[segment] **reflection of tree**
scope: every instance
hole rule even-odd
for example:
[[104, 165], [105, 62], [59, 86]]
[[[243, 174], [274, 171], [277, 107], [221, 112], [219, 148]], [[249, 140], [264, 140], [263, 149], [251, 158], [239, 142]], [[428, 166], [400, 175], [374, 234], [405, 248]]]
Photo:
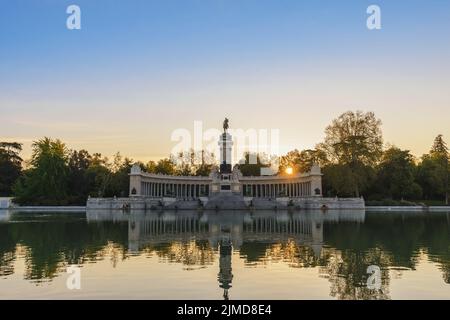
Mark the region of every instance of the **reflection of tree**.
[[[326, 265], [320, 268], [320, 272], [324, 277], [328, 278], [331, 284], [330, 295], [339, 299], [389, 299], [389, 271], [387, 267], [391, 264], [391, 258], [385, 254], [382, 250], [376, 249], [372, 249], [366, 252], [360, 252], [349, 250], [341, 252], [334, 249], [328, 249], [332, 251]], [[368, 289], [367, 285], [368, 278], [367, 269], [369, 265], [375, 265], [381, 267], [381, 290]]]
[[445, 283], [450, 284], [450, 262], [446, 263], [448, 264], [444, 264], [441, 266], [441, 270], [443, 271], [443, 276]]
[[378, 248], [391, 256], [391, 266], [415, 269], [418, 261], [418, 253], [423, 249], [427, 254], [429, 260], [439, 264], [442, 271], [444, 279], [448, 278], [445, 273], [450, 263], [450, 239], [449, 235], [450, 231], [446, 216], [442, 214], [411, 214], [379, 213], [366, 216], [364, 224], [360, 224], [340, 222], [335, 224], [324, 223], [324, 243], [343, 252], [347, 251], [364, 252], [373, 248]]
[[109, 241], [107, 245], [101, 250], [96, 252], [96, 260], [104, 259], [105, 257], [109, 257], [111, 263], [114, 268], [116, 267], [119, 261], [124, 261], [127, 257], [127, 252], [124, 246], [119, 245], [111, 241]]
[[[38, 282], [56, 277], [67, 264], [82, 264], [87, 261], [95, 261], [103, 259], [105, 255], [109, 255], [115, 251], [125, 257], [124, 249], [127, 245], [128, 240], [127, 223], [104, 222], [96, 224], [89, 224], [79, 216], [72, 214], [70, 216], [64, 215], [53, 216], [49, 218], [37, 215], [31, 217], [26, 215], [14, 217], [15, 222], [21, 223], [9, 223], [0, 225], [0, 241], [0, 272], [7, 274], [13, 273], [13, 260], [18, 248], [25, 259], [25, 279], [32, 280]], [[115, 250], [104, 250], [108, 245], [110, 241], [114, 242]], [[119, 252], [116, 248], [122, 248]], [[4, 234], [7, 238], [3, 239]]]
[[14, 268], [13, 266], [15, 258], [15, 252], [7, 252], [0, 256], [0, 276], [6, 276], [10, 275], [14, 273]]
[[193, 266], [205, 266], [214, 262], [214, 251], [207, 241], [193, 241], [181, 242], [174, 242], [169, 244], [150, 247], [145, 250], [150, 253], [155, 251], [158, 256], [169, 262], [181, 263], [189, 267], [186, 268], [191, 270]]
[[220, 240], [219, 251], [220, 256], [219, 261], [219, 270], [218, 277], [219, 287], [223, 289], [223, 296], [224, 300], [229, 300], [229, 290], [231, 289], [233, 276], [232, 271], [232, 248], [231, 239], [228, 237]]
[[[447, 217], [441, 215], [441, 220], [436, 218], [431, 221], [437, 221], [434, 223], [426, 223], [425, 228], [424, 234], [426, 235], [425, 243], [428, 244], [427, 249], [428, 247], [427, 253], [430, 260], [438, 264], [445, 282], [446, 283], [450, 284], [450, 220], [445, 221]], [[432, 219], [428, 218], [427, 220], [429, 221]]]
[[282, 242], [274, 244], [266, 250], [266, 259], [269, 259], [274, 262], [284, 262], [288, 263], [290, 267], [301, 268], [315, 267], [322, 264], [321, 257], [316, 256], [313, 250], [310, 246], [300, 245], [296, 243], [293, 239], [289, 239], [285, 242]]
[[247, 241], [241, 245], [240, 249], [240, 253], [241, 257], [245, 258], [247, 264], [261, 263], [265, 263], [264, 262], [266, 258], [266, 251], [271, 247], [272, 243], [265, 242]]
[[7, 224], [0, 223], [0, 276], [6, 276], [14, 273], [14, 268], [13, 266], [15, 258], [15, 251], [16, 243], [13, 239]]
[[[445, 215], [431, 214], [379, 214], [367, 215], [364, 223], [340, 221], [336, 223], [323, 222], [323, 247], [319, 256], [308, 243], [289, 235], [283, 236], [267, 233], [263, 239], [244, 240], [239, 249], [240, 256], [247, 264], [264, 264], [268, 261], [285, 263], [294, 268], [320, 267], [320, 276], [328, 278], [331, 284], [331, 296], [341, 299], [384, 299], [389, 298], [388, 286], [390, 281], [388, 271], [389, 267], [415, 268], [421, 251], [425, 253], [429, 260], [437, 264], [441, 270], [445, 282], [450, 283], [449, 225]], [[0, 223], [0, 276], [8, 276], [14, 272], [14, 264], [17, 257], [24, 257], [26, 266], [24, 278], [36, 281], [50, 280], [60, 274], [68, 264], [83, 264], [87, 262], [110, 259], [113, 267], [128, 256], [128, 221], [108, 221], [87, 223], [83, 215], [56, 215], [47, 216], [22, 214], [12, 217], [13, 223]], [[187, 270], [212, 264], [217, 257], [217, 250], [211, 246], [208, 240], [193, 240], [190, 235], [177, 241], [155, 238], [157, 244], [147, 245], [139, 254], [157, 255], [164, 262], [181, 263]], [[378, 265], [382, 271], [382, 288], [380, 292], [369, 290], [366, 286], [368, 265]]]

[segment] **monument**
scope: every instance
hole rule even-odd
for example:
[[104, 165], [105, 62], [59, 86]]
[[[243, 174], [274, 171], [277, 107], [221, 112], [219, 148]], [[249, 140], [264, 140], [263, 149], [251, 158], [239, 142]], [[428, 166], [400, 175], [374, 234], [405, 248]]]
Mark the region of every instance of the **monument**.
[[227, 131], [229, 127], [229, 121], [226, 117], [223, 123], [223, 129], [224, 131], [220, 138], [218, 143], [220, 147], [220, 174], [230, 174], [232, 165], [231, 166], [232, 160], [231, 162], [232, 156], [232, 149], [233, 143], [231, 135]]
[[365, 208], [364, 200], [360, 198], [323, 198], [322, 193], [322, 174], [319, 165], [313, 165], [309, 172], [253, 176], [243, 176], [238, 165], [232, 166], [233, 136], [228, 132], [230, 119], [226, 118], [223, 122], [223, 131], [220, 135], [218, 141], [220, 156], [218, 166], [212, 168], [209, 176], [181, 176], [158, 174], [143, 172], [138, 164], [133, 165], [130, 171], [130, 189], [128, 198], [89, 198], [87, 204], [88, 209], [149, 210], [157, 209], [216, 210], [274, 210], [281, 209], [302, 210], [317, 209], [321, 210], [344, 209], [360, 209]]

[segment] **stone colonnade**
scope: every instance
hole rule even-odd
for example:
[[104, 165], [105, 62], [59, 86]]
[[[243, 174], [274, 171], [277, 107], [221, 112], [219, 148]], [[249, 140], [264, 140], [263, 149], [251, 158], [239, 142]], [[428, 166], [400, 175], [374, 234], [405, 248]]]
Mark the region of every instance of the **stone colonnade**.
[[[158, 198], [168, 197], [179, 199], [197, 199], [203, 197], [208, 197], [212, 195], [211, 185], [212, 180], [206, 178], [200, 179], [197, 177], [193, 177], [192, 181], [185, 179], [181, 181], [165, 176], [159, 178], [134, 175], [130, 181], [130, 196], [138, 196]], [[286, 197], [293, 198], [302, 197], [321, 196], [321, 191], [320, 184], [315, 183], [314, 179], [308, 179], [308, 177], [303, 177], [299, 178], [294, 178], [290, 180], [282, 179], [266, 179], [262, 181], [250, 178], [240, 181], [242, 185], [241, 189], [241, 195], [245, 197], [262, 198], [269, 198]]]
[[199, 183], [174, 182], [170, 182], [166, 181], [162, 182], [151, 182], [141, 181], [141, 195], [148, 197], [170, 197], [182, 199], [192, 199], [201, 197], [205, 197], [209, 196], [209, 183], [205, 183], [197, 182]]
[[307, 197], [316, 194], [316, 192], [312, 190], [312, 185], [310, 180], [305, 182], [298, 182], [276, 183], [259, 183], [255, 182], [249, 183], [243, 183], [243, 196], [248, 197], [265, 198], [288, 197], [294, 198], [295, 197]]
[[[175, 176], [145, 173], [141, 171], [140, 167], [136, 166], [132, 167], [130, 174], [130, 197], [143, 197], [160, 198], [167, 197], [186, 200], [195, 199], [212, 196], [218, 192], [226, 192], [213, 187], [217, 185], [217, 177], [179, 176]], [[227, 192], [240, 193], [242, 197], [263, 198], [274, 198], [283, 197], [296, 198], [305, 197], [322, 196], [322, 175], [319, 167], [313, 167], [309, 173], [289, 176], [275, 176], [239, 177], [239, 181], [233, 182], [240, 184], [239, 188], [228, 189]]]

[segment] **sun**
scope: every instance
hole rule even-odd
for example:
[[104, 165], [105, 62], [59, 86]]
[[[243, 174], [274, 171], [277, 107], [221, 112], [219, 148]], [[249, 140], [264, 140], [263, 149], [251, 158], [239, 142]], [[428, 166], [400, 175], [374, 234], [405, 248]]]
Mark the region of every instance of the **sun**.
[[293, 172], [293, 168], [291, 167], [287, 167], [285, 171], [288, 175], [291, 175]]

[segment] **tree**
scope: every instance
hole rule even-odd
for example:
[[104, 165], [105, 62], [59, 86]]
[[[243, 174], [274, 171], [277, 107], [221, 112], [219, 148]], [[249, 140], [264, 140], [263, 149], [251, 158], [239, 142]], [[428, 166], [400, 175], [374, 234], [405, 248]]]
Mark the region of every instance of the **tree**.
[[[323, 186], [323, 194], [330, 197], [336, 196], [345, 197], [350, 197], [355, 195], [355, 190], [354, 186], [358, 183], [359, 185], [359, 189], [364, 192], [369, 192], [371, 185], [372, 185], [376, 175], [374, 168], [367, 166], [362, 167], [358, 172], [358, 175], [354, 174], [349, 166], [345, 164], [339, 164], [329, 163], [322, 168], [323, 178], [322, 182]], [[359, 179], [356, 182], [355, 179]]]
[[155, 161], [151, 160], [145, 165], [144, 170], [149, 173], [155, 173], [156, 171], [156, 165], [157, 165]]
[[244, 157], [237, 166], [241, 172], [243, 176], [260, 176], [261, 174], [261, 168], [266, 168], [270, 167], [270, 165], [265, 163], [267, 163], [267, 162], [263, 160], [264, 156], [265, 155], [247, 152], [244, 155]]
[[76, 151], [75, 149], [70, 152], [68, 163], [69, 171], [69, 189], [70, 193], [69, 200], [70, 204], [76, 204], [80, 205], [85, 204], [87, 198], [89, 194], [90, 190], [94, 183], [94, 178], [88, 174], [88, 170], [92, 160], [92, 156], [85, 150]]
[[446, 143], [443, 139], [443, 135], [441, 134], [439, 134], [435, 139], [432, 147], [430, 153], [433, 156], [442, 156], [446, 158], [448, 158], [449, 154], [448, 155], [449, 150]]
[[422, 188], [415, 182], [415, 178], [414, 176], [416, 168], [413, 157], [408, 150], [402, 150], [394, 146], [384, 151], [381, 162], [378, 167], [377, 180], [376, 185], [380, 193], [387, 197], [395, 199], [402, 199], [406, 198], [411, 199], [419, 199], [422, 195]]
[[109, 161], [107, 157], [102, 157], [101, 153], [94, 153], [91, 158], [89, 166], [86, 173], [87, 175], [87, 179], [89, 182], [89, 195], [96, 197], [101, 197], [105, 196], [106, 190], [109, 183], [110, 177], [110, 168]]
[[418, 167], [417, 180], [424, 190], [424, 197], [427, 199], [435, 199], [433, 200], [445, 199], [445, 203], [448, 204], [449, 198], [449, 155], [448, 148], [443, 139], [442, 135], [438, 135], [435, 139], [429, 154], [422, 155], [422, 160]]
[[22, 144], [15, 142], [0, 142], [0, 196], [7, 196], [11, 195], [13, 186], [15, 182], [19, 177], [21, 173], [22, 167], [22, 158], [18, 155], [22, 150]]
[[[133, 160], [126, 157], [124, 159], [118, 151], [114, 156], [112, 162], [107, 157], [103, 157], [97, 153], [93, 155], [91, 162], [87, 171], [88, 179], [91, 183], [90, 192], [91, 195], [97, 197], [125, 197], [129, 191], [129, 177], [128, 175], [133, 164]], [[141, 168], [146, 167], [140, 163]]]
[[353, 177], [349, 167], [345, 165], [337, 164], [329, 164], [322, 169], [323, 175], [322, 185], [323, 189], [323, 194], [329, 197], [338, 196], [343, 197], [352, 196], [354, 191], [353, 184], [354, 186]]
[[294, 172], [304, 173], [305, 172], [309, 172], [314, 164], [326, 164], [326, 154], [322, 150], [316, 149], [309, 149], [300, 151], [296, 149], [289, 152], [284, 156], [283, 155], [280, 159], [279, 173], [283, 173], [289, 167], [293, 168]]
[[68, 161], [68, 151], [65, 145], [59, 139], [53, 140], [47, 137], [32, 143], [32, 157], [31, 162], [32, 168], [26, 171], [23, 177], [18, 180], [13, 189], [15, 194], [15, 201], [20, 204], [41, 205], [66, 205], [68, 202], [68, 178], [69, 174]]
[[209, 176], [213, 167], [214, 167], [216, 162], [214, 153], [209, 152], [204, 150], [201, 150], [199, 154], [200, 156], [200, 163], [196, 165], [194, 170], [196, 176]]
[[216, 162], [214, 154], [204, 150], [194, 151], [196, 150], [192, 149], [185, 152], [180, 152], [175, 159], [175, 157], [171, 157], [171, 158], [175, 165], [175, 174], [182, 176], [208, 176]]
[[443, 173], [442, 177], [444, 186], [445, 202], [448, 206], [449, 198], [449, 150], [443, 138], [442, 134], [439, 134], [435, 139], [432, 148], [430, 152], [432, 159], [436, 161], [440, 168]]
[[418, 165], [416, 179], [419, 184], [423, 190], [423, 195], [424, 199], [430, 200], [434, 200], [439, 199], [442, 195], [444, 190], [444, 186], [442, 178], [442, 173], [437, 163], [433, 160], [429, 154], [422, 155], [421, 161]]
[[176, 169], [175, 166], [175, 162], [170, 158], [163, 158], [165, 159], [160, 159], [157, 163], [155, 169], [155, 173], [161, 174], [172, 175], [174, 174]]
[[108, 187], [107, 191], [107, 195], [111, 196], [115, 196], [124, 197], [128, 195], [129, 189], [129, 175], [131, 168], [133, 164], [133, 160], [126, 157], [124, 159], [118, 152], [114, 158], [111, 173], [110, 185]]
[[383, 145], [381, 127], [381, 121], [375, 117], [373, 112], [364, 113], [360, 111], [353, 112], [348, 111], [332, 121], [332, 124], [327, 127], [325, 131], [326, 136], [324, 142], [317, 147], [324, 152], [329, 160], [334, 164], [338, 164], [348, 167], [354, 195], [360, 196], [361, 186], [368, 184], [365, 179], [368, 175], [365, 171], [370, 168], [373, 168], [379, 160], [382, 153], [382, 147]]

